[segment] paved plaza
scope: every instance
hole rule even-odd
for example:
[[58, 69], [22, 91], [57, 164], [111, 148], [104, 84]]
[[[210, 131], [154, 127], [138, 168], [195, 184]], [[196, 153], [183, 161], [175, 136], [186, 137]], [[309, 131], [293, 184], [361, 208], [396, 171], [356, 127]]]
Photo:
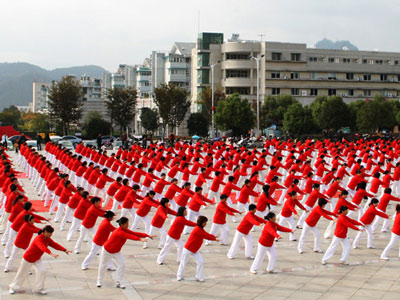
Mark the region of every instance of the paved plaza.
[[[57, 260], [47, 255], [43, 256], [48, 272], [46, 282], [47, 296], [41, 296], [30, 293], [35, 274], [25, 284], [26, 290], [24, 294], [9, 295], [8, 286], [15, 274], [15, 269], [9, 273], [0, 272], [0, 299], [154, 299], [272, 299], [276, 300], [283, 299], [364, 299], [400, 299], [400, 261], [397, 247], [392, 250], [389, 261], [381, 261], [379, 256], [391, 237], [389, 233], [375, 235], [375, 249], [366, 249], [366, 234], [361, 241], [358, 249], [351, 249], [349, 266], [338, 265], [341, 252], [341, 247], [327, 265], [321, 265], [322, 254], [317, 254], [312, 251], [312, 234], [309, 235], [302, 254], [297, 254], [297, 242], [289, 242], [287, 233], [282, 233], [283, 239], [275, 243], [278, 255], [276, 267], [277, 274], [260, 273], [255, 276], [248, 271], [252, 262], [244, 257], [243, 243], [235, 260], [229, 260], [226, 256], [229, 246], [222, 246], [216, 243], [209, 246], [202, 246], [201, 250], [205, 263], [204, 273], [206, 282], [198, 283], [194, 278], [196, 264], [192, 257], [185, 271], [185, 280], [180, 282], [176, 281], [177, 266], [175, 249], [168, 255], [165, 264], [161, 266], [156, 263], [156, 258], [159, 252], [156, 241], [149, 243], [149, 249], [142, 249], [142, 243], [128, 240], [122, 251], [126, 261], [125, 279], [127, 287], [123, 290], [114, 287], [113, 272], [109, 272], [103, 281], [103, 288], [96, 288], [98, 256], [86, 272], [80, 269], [80, 264], [90, 249], [90, 243], [84, 243], [80, 254], [61, 255]], [[56, 230], [52, 238], [63, 245], [69, 250], [73, 250], [78, 233], [71, 242], [66, 242], [66, 231], [61, 232], [58, 224], [52, 224]], [[30, 200], [37, 200], [38, 196], [29, 179], [20, 179]], [[210, 230], [214, 208], [208, 208], [201, 211], [210, 219], [206, 231]], [[253, 252], [255, 256], [257, 242], [260, 232], [260, 226], [256, 231], [251, 233], [255, 242]], [[229, 242], [231, 242], [237, 225], [227, 218], [231, 230]], [[325, 229], [328, 221], [322, 218], [318, 225], [322, 234]], [[331, 240], [322, 239], [321, 249], [326, 250]], [[1, 269], [6, 261], [1, 252]], [[356, 233], [350, 229], [349, 235], [352, 240]], [[10, 155], [15, 162], [16, 155], [10, 151]], [[300, 230], [296, 230], [296, 237], [299, 238]], [[264, 271], [267, 264], [267, 258], [263, 266]], [[393, 212], [393, 204], [388, 211]], [[183, 236], [184, 241], [189, 236]]]

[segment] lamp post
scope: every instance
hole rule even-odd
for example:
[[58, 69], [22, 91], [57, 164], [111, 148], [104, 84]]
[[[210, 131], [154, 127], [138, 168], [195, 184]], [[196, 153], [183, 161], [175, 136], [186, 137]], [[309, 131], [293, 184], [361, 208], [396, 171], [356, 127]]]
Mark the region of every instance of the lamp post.
[[214, 97], [215, 90], [214, 83], [214, 72], [215, 66], [221, 61], [218, 61], [209, 65], [211, 68], [211, 76], [212, 100], [212, 109], [211, 107], [212, 113], [212, 119], [211, 134], [211, 138], [215, 138], [215, 129], [214, 112], [214, 104], [215, 106]]
[[260, 135], [260, 94], [260, 62], [261, 60], [264, 56], [264, 54], [260, 55], [256, 56], [258, 57], [250, 56], [250, 59], [252, 59], [256, 61], [257, 69], [257, 127], [256, 136]]

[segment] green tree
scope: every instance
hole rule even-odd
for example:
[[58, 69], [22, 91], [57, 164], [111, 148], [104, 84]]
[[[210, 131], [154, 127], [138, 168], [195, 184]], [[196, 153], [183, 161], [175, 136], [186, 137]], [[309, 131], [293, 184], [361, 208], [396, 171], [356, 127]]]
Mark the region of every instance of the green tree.
[[351, 113], [348, 105], [344, 102], [342, 98], [337, 96], [333, 96], [326, 99], [320, 98], [321, 102], [318, 98], [320, 102], [313, 105], [311, 107], [313, 114], [315, 120], [320, 129], [333, 129], [337, 130], [343, 127], [352, 125], [351, 118]]
[[190, 106], [190, 102], [187, 97], [187, 90], [182, 88], [178, 87], [171, 83], [167, 84], [169, 85], [163, 84], [158, 88], [154, 88], [154, 101], [157, 105], [159, 114], [162, 121], [163, 130], [165, 135], [166, 129], [167, 124], [170, 130], [171, 131], [181, 124], [184, 119], [187, 112]]
[[82, 108], [83, 104], [86, 99], [84, 97], [84, 93], [80, 84], [75, 78], [71, 76], [67, 76], [62, 78], [60, 82], [54, 82], [50, 90], [49, 97], [49, 108], [51, 116], [56, 120], [60, 122], [63, 128], [63, 134], [69, 134], [71, 124], [79, 122], [81, 116]]
[[300, 103], [293, 96], [289, 95], [279, 95], [277, 96], [267, 96], [265, 99], [263, 104], [261, 108], [260, 119], [260, 125], [262, 128], [266, 128], [274, 124], [282, 127], [284, 115], [288, 108], [290, 106], [295, 103]]
[[349, 104], [349, 108], [351, 116], [351, 124], [350, 126], [353, 131], [357, 131], [358, 130], [357, 123], [357, 114], [360, 109], [365, 105], [366, 101], [364, 100], [359, 100], [352, 102]]
[[157, 109], [152, 109], [145, 107], [144, 106], [141, 110], [140, 119], [141, 119], [142, 127], [147, 131], [153, 132], [158, 129], [159, 125], [159, 117]]
[[396, 120], [391, 104], [386, 101], [384, 97], [380, 96], [375, 96], [372, 101], [366, 101], [364, 105], [358, 110], [357, 115], [357, 126], [360, 131], [365, 132], [372, 132], [378, 130], [386, 129], [390, 130], [396, 125]]
[[24, 131], [35, 132], [40, 133], [44, 133], [49, 132], [49, 118], [48, 116], [44, 114], [36, 113], [28, 112], [30, 113], [27, 113], [22, 116], [22, 120], [23, 124], [19, 127]]
[[18, 126], [17, 125], [22, 124], [21, 119], [21, 114], [17, 107], [13, 105], [12, 105], [7, 108], [4, 108], [2, 112], [0, 114], [0, 122], [2, 126], [13, 126], [16, 130]]
[[[209, 87], [205, 87], [200, 94], [200, 99], [196, 102], [200, 104], [201, 104], [201, 111], [207, 118], [209, 124], [211, 124], [212, 118], [212, 89]], [[214, 110], [217, 105], [219, 101], [225, 99], [226, 95], [225, 94], [222, 90], [221, 88], [216, 88], [214, 92]]]
[[95, 139], [98, 135], [100, 133], [103, 135], [108, 135], [110, 132], [111, 128], [111, 124], [102, 118], [100, 114], [97, 112], [90, 112], [86, 118], [82, 128], [84, 131], [85, 136], [90, 139]]
[[202, 113], [191, 113], [189, 117], [187, 123], [187, 127], [191, 136], [196, 135], [198, 135], [204, 137], [208, 135], [209, 122], [206, 116]]
[[284, 115], [283, 124], [283, 130], [295, 135], [305, 134], [310, 133], [315, 133], [317, 128], [314, 121], [311, 108], [307, 106], [303, 107], [300, 103], [295, 103], [290, 105]]
[[217, 108], [216, 106], [215, 120], [217, 127], [222, 130], [231, 130], [233, 136], [238, 136], [247, 134], [249, 130], [253, 128], [255, 119], [251, 106], [247, 99], [241, 99], [239, 94], [236, 93], [219, 102]]
[[115, 122], [120, 128], [121, 132], [124, 132], [130, 123], [134, 120], [135, 114], [135, 108], [137, 100], [137, 91], [133, 88], [129, 87], [127, 88], [122, 88], [108, 89], [106, 92], [106, 104], [109, 114], [111, 118], [111, 123]]

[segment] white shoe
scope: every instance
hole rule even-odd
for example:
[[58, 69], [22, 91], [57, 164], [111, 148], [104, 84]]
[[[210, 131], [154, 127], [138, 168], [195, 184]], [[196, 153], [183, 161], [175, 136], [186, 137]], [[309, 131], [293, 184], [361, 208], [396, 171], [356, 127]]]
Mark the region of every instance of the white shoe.
[[177, 281], [182, 281], [184, 279], [182, 278], [177, 278]]
[[36, 291], [36, 294], [45, 295], [47, 295], [47, 291], [43, 289], [42, 289], [38, 291]]
[[17, 292], [12, 288], [10, 288], [9, 291], [10, 294], [14, 294]]
[[303, 250], [298, 250], [298, 251], [299, 254], [303, 254], [304, 253]]
[[99, 288], [103, 287], [102, 286], [102, 282], [97, 282], [97, 285], [95, 285]]
[[232, 260], [233, 258], [234, 260], [234, 257], [228, 256], [227, 257]]
[[321, 263], [322, 265], [326, 265], [328, 263], [326, 261], [322, 261]]
[[245, 258], [253, 260], [255, 258], [252, 254], [251, 256]]
[[387, 257], [379, 257], [383, 260], [387, 260], [386, 261], [390, 259]]
[[204, 282], [204, 278], [197, 278], [196, 276], [196, 280], [199, 282]]
[[255, 274], [257, 274], [257, 271], [254, 270], [250, 270], [250, 273]]

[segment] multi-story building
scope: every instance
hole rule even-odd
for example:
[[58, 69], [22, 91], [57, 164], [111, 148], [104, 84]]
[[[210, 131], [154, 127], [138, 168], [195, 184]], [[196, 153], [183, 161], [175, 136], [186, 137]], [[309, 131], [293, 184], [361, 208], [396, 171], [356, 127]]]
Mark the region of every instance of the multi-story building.
[[101, 96], [102, 96], [102, 92], [101, 87], [102, 89], [101, 79], [97, 79], [86, 75], [82, 75], [79, 79], [77, 78], [80, 83], [86, 100], [83, 105], [82, 109], [82, 113], [81, 120], [85, 120], [87, 116], [90, 112], [97, 112], [103, 117], [107, 117], [107, 109], [104, 100]]
[[49, 93], [52, 83], [50, 82], [33, 82], [32, 85], [32, 112], [34, 113], [43, 112], [47, 112], [48, 110]]
[[224, 43], [222, 34], [212, 33], [200, 33], [196, 48], [192, 52], [192, 101], [196, 102], [202, 89], [211, 84], [210, 63], [221, 62], [216, 64], [214, 84], [219, 87], [228, 95], [236, 92], [252, 101], [256, 100], [257, 90], [257, 64], [254, 58], [261, 57], [260, 64], [260, 101], [267, 95], [289, 94], [295, 96], [302, 104], [309, 104], [318, 96], [341, 96], [347, 102], [374, 97], [376, 95], [382, 95], [388, 98], [400, 98], [400, 53], [371, 51], [328, 50], [311, 48], [301, 43], [289, 43], [250, 41], [239, 40], [237, 35], [232, 39]]

